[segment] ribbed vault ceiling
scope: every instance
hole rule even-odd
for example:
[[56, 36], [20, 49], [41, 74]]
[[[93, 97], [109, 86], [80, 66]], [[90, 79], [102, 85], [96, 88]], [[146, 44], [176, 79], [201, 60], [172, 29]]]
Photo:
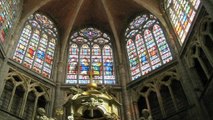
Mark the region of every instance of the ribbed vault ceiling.
[[[56, 24], [59, 31], [60, 37], [63, 41], [63, 43], [67, 43], [68, 35], [73, 31], [89, 25], [93, 26], [105, 31], [112, 35], [115, 41], [118, 52], [120, 51], [119, 39], [120, 41], [127, 26], [127, 23], [130, 22], [131, 18], [138, 14], [142, 12], [150, 12], [159, 18], [160, 21], [165, 25], [160, 9], [160, 0], [24, 0], [23, 5], [23, 10], [21, 18], [23, 20], [27, 18], [31, 14], [37, 11], [41, 12], [49, 16]], [[66, 50], [63, 47], [62, 50]]]

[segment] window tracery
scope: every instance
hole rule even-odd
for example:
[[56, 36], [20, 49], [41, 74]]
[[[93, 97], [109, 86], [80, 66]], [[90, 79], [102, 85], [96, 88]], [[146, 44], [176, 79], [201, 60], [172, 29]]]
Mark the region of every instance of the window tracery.
[[42, 84], [36, 81], [31, 78], [20, 73], [12, 69], [10, 69], [8, 73], [8, 75], [4, 81], [4, 88], [2, 93], [0, 97], [0, 109], [2, 109], [14, 115], [22, 118], [28, 120], [33, 119], [36, 112], [35, 109], [39, 107], [44, 107], [47, 105], [49, 98], [48, 92], [47, 92], [49, 88], [46, 87]]
[[26, 21], [17, 45], [13, 58], [15, 61], [21, 64], [27, 68], [31, 69], [36, 72], [47, 78], [50, 78], [53, 65], [53, 61], [55, 48], [57, 40], [57, 32], [56, 28], [51, 20], [49, 20], [46, 16], [36, 13], [29, 17], [27, 21]]
[[132, 21], [127, 29], [125, 34], [127, 43], [126, 44], [130, 67], [131, 72], [132, 80], [134, 80], [141, 76], [146, 74], [153, 70], [157, 69], [158, 68], [164, 64], [167, 63], [172, 60], [172, 55], [170, 51], [170, 49], [167, 43], [166, 38], [160, 24], [155, 16], [151, 15], [148, 15], [144, 14], [146, 15], [141, 15], [137, 17]]
[[[178, 80], [179, 76], [176, 70], [175, 69], [171, 69], [163, 74], [152, 80], [148, 80], [147, 82], [143, 82], [143, 85], [139, 86], [138, 93], [139, 94], [137, 103], [138, 107], [138, 111], [140, 112], [145, 109], [149, 109], [147, 110], [150, 111], [153, 118], [154, 119], [159, 119], [159, 118], [163, 119], [169, 117], [167, 116], [177, 115], [178, 112], [183, 110], [187, 108], [188, 104], [189, 105], [183, 89], [183, 87], [180, 80]], [[140, 114], [140, 118], [142, 116], [141, 112]]]
[[85, 28], [73, 34], [70, 39], [70, 43], [68, 59], [68, 67], [67, 74], [66, 83], [75, 84], [85, 84], [89, 83], [89, 77], [91, 71], [92, 73], [94, 82], [100, 84], [115, 84], [115, 76], [113, 58], [112, 48], [111, 41], [110, 37], [105, 33], [103, 33], [99, 30], [95, 28], [89, 27], [90, 28]]

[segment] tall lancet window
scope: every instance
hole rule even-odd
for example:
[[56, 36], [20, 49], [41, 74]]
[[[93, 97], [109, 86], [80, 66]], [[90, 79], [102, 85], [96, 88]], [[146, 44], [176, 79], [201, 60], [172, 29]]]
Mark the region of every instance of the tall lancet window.
[[153, 70], [157, 69], [158, 68], [164, 64], [172, 60], [172, 55], [169, 47], [163, 30], [160, 23], [159, 22], [156, 18], [156, 17], [152, 15], [148, 15], [144, 14], [137, 17], [131, 22], [125, 33], [126, 39], [126, 47], [128, 55], [129, 60], [130, 72], [131, 72], [132, 80], [134, 80], [141, 76], [146, 74]]
[[115, 76], [113, 55], [111, 41], [110, 37], [106, 34], [95, 28], [89, 27], [90, 28], [85, 28], [71, 35], [70, 42], [68, 57], [68, 62], [67, 77], [65, 82], [71, 84], [86, 84], [90, 82], [90, 76], [92, 76], [93, 82], [97, 83], [98, 84], [115, 84]]
[[21, 0], [1, 0], [0, 3], [0, 41], [4, 43], [5, 40], [8, 35], [8, 34], [13, 26], [15, 21], [17, 20], [18, 11], [22, 11], [20, 9], [21, 7], [20, 2], [21, 4]]
[[179, 42], [182, 45], [189, 31], [196, 14], [199, 6], [200, 4], [200, 0], [164, 0], [164, 9], [165, 9], [168, 16], [170, 20], [176, 35], [177, 35]]
[[52, 21], [45, 16], [37, 13], [32, 15], [31, 15], [25, 23], [16, 48], [13, 58], [15, 61], [30, 69], [47, 78], [50, 78], [53, 65], [53, 61], [55, 48], [57, 40], [57, 30], [55, 26]]

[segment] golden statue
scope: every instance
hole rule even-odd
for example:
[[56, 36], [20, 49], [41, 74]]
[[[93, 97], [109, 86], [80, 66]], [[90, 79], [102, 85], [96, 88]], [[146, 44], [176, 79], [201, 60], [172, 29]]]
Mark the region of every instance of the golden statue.
[[115, 120], [119, 120], [118, 113], [119, 113], [120, 105], [121, 105], [115, 98], [108, 94], [108, 93], [105, 87], [102, 88], [104, 89], [97, 90], [98, 88], [97, 84], [93, 82], [93, 76], [95, 76], [91, 70], [89, 73], [90, 78], [90, 82], [87, 86], [87, 90], [85, 90], [85, 91], [79, 88], [73, 87], [70, 88], [71, 92], [73, 95], [64, 105], [65, 107], [68, 111], [68, 117], [67, 115], [68, 120], [73, 120], [92, 119], [100, 119]]

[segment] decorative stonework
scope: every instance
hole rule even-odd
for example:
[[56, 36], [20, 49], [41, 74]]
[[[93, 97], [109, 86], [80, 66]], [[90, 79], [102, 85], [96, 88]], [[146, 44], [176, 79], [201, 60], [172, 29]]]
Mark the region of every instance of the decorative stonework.
[[18, 116], [24, 119], [31, 119], [35, 117], [36, 111], [35, 111], [39, 103], [41, 103], [45, 105], [50, 100], [49, 95], [49, 91], [47, 87], [35, 80], [14, 69], [10, 68], [10, 69], [7, 76], [4, 80], [4, 90], [1, 96], [0, 103], [1, 108]]
[[[95, 85], [88, 85], [89, 89], [86, 91], [81, 90], [83, 89], [72, 87], [70, 88], [71, 92], [73, 95], [66, 103], [64, 106], [65, 106], [67, 110], [70, 110], [68, 114], [68, 119], [72, 120], [74, 118], [75, 120], [88, 119], [101, 119], [105, 118], [108, 120], [119, 120], [118, 113], [120, 105], [120, 103], [113, 97], [108, 94], [105, 89], [103, 90], [96, 90], [94, 86]], [[96, 114], [98, 113], [99, 115]]]

